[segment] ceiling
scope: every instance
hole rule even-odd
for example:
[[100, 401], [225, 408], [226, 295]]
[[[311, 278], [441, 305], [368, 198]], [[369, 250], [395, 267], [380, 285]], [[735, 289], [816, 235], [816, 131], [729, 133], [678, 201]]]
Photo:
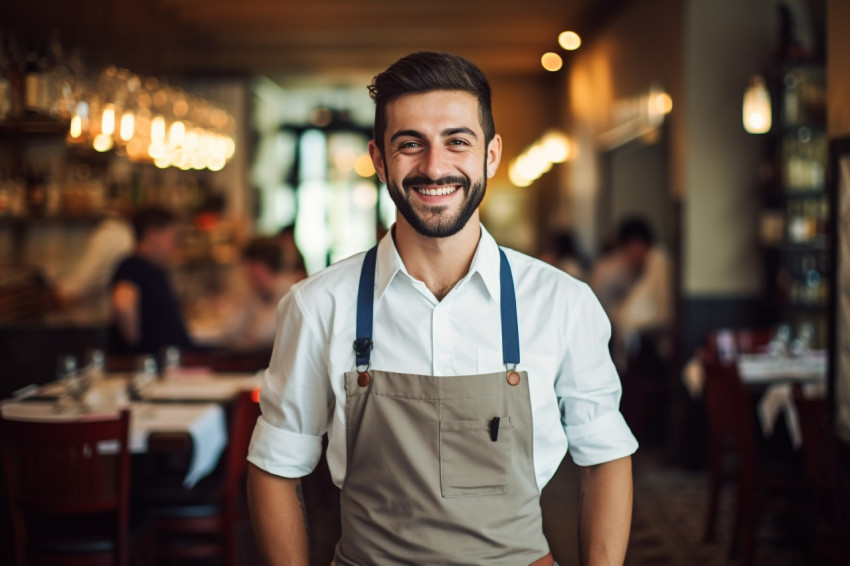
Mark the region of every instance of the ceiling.
[[10, 2], [0, 10], [0, 26], [17, 33], [20, 43], [57, 29], [64, 45], [84, 47], [88, 61], [98, 64], [112, 62], [145, 72], [161, 74], [328, 74], [382, 69], [402, 55], [417, 50], [453, 51], [472, 60], [489, 73], [523, 73], [540, 71], [540, 56], [548, 50], [564, 53], [557, 44], [558, 33], [571, 28], [586, 37], [625, 0], [431, 0], [420, 3], [384, 0], [42, 0], [35, 11], [34, 2]]

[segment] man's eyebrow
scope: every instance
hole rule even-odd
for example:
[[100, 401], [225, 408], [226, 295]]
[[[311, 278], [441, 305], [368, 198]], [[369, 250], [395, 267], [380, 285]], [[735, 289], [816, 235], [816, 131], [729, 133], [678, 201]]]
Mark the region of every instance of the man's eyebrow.
[[461, 134], [466, 134], [471, 136], [477, 140], [477, 135], [474, 131], [469, 128], [465, 127], [459, 127], [457, 128], [453, 128], [447, 129], [442, 132], [442, 137], [450, 137], [454, 135]]
[[396, 132], [392, 135], [390, 140], [391, 142], [395, 140], [400, 137], [411, 137], [421, 139], [425, 138], [423, 134], [415, 130], [401, 130]]

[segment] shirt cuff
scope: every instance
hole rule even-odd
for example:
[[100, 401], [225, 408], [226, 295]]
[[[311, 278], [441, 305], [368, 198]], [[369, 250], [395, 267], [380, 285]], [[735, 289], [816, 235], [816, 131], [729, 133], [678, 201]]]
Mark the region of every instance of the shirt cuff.
[[590, 466], [610, 461], [633, 454], [638, 449], [638, 444], [621, 413], [610, 413], [585, 424], [565, 427], [569, 445], [569, 451], [574, 462], [580, 466]]
[[288, 478], [298, 478], [303, 477], [311, 473], [318, 463], [321, 456], [321, 437], [313, 435], [296, 433], [274, 427], [260, 417], [254, 430], [248, 452], [248, 461], [265, 471], [271, 474]]

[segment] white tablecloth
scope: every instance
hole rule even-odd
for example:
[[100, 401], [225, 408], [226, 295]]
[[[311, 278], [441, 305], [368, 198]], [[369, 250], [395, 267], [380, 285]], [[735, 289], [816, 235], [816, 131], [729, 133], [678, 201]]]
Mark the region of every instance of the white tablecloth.
[[[169, 403], [165, 404], [143, 403], [130, 403], [131, 416], [129, 450], [134, 453], [147, 452], [149, 435], [155, 432], [166, 432], [189, 433], [193, 442], [193, 451], [189, 468], [183, 482], [186, 486], [191, 487], [215, 468], [227, 443], [227, 422], [222, 405], [210, 403]], [[61, 422], [114, 418], [117, 411], [90, 412], [68, 411], [58, 412], [55, 403], [35, 401], [27, 402], [7, 401], [2, 404], [2, 413], [7, 419]]]
[[[151, 401], [187, 401], [226, 402], [242, 391], [260, 389], [262, 374], [234, 373], [213, 373], [206, 370], [181, 370], [170, 377], [156, 380], [150, 387]], [[125, 389], [131, 374], [108, 374], [95, 388], [107, 397], [114, 397], [117, 390]], [[59, 397], [63, 392], [63, 385], [59, 382], [54, 381], [27, 392], [27, 396]], [[97, 394], [97, 390], [89, 394]]]
[[738, 373], [743, 382], [752, 384], [765, 383], [772, 384], [777, 382], [822, 381], [826, 380], [827, 357], [825, 352], [820, 351], [793, 358], [784, 357], [767, 354], [741, 354], [737, 360]]
[[[825, 351], [814, 351], [805, 355], [794, 358], [775, 356], [768, 354], [740, 354], [736, 361], [738, 373], [742, 382], [749, 385], [767, 385], [767, 389], [758, 402], [757, 413], [762, 432], [770, 437], [780, 416], [784, 417], [791, 441], [796, 450], [802, 443], [802, 436], [798, 414], [793, 402], [792, 383], [802, 382], [804, 395], [813, 398], [826, 396], [827, 355]], [[683, 369], [682, 379], [692, 398], [697, 398], [702, 394], [705, 378], [705, 371], [698, 357], [694, 356]]]

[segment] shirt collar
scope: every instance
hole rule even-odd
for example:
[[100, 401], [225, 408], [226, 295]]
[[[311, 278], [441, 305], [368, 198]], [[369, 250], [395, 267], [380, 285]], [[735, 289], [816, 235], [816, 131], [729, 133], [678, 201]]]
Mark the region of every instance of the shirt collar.
[[[468, 273], [464, 279], [478, 277], [482, 281], [491, 298], [498, 303], [500, 296], [500, 256], [497, 243], [485, 228], [481, 224], [481, 235]], [[389, 230], [379, 243], [377, 255], [376, 288], [377, 293], [376, 298], [380, 299], [392, 281], [399, 272], [408, 273], [399, 254], [392, 237], [392, 230]]]

